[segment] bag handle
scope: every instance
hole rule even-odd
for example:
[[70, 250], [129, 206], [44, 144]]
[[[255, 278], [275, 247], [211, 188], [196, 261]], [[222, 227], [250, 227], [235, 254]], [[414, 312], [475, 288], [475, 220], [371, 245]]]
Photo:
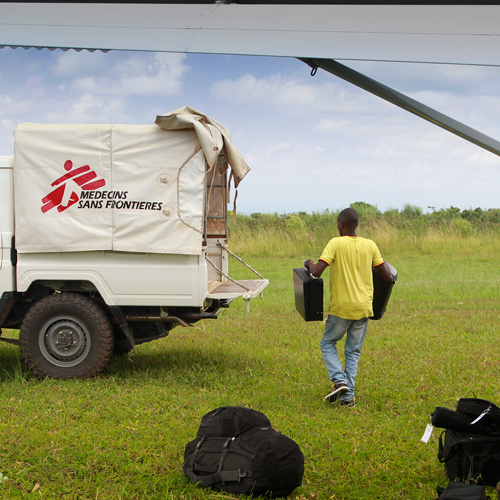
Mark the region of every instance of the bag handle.
[[444, 463], [451, 459], [455, 454], [453, 451], [453, 446], [450, 451], [449, 456], [445, 457], [444, 455], [444, 451], [443, 436], [446, 432], [446, 430], [443, 430], [440, 435], [439, 438], [438, 458], [440, 463]]

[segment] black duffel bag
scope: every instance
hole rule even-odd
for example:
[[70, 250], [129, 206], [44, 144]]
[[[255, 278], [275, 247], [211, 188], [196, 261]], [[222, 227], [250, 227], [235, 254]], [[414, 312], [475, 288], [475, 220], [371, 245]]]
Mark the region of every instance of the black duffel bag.
[[440, 462], [444, 464], [447, 476], [452, 480], [495, 486], [500, 480], [500, 436], [462, 432], [446, 429], [440, 434], [438, 457]]
[[437, 407], [433, 413], [431, 422], [433, 426], [461, 432], [466, 432], [479, 434], [500, 435], [500, 409], [493, 403], [489, 401], [477, 398], [459, 398], [455, 411], [444, 407]]
[[192, 482], [201, 486], [236, 494], [267, 496], [272, 498], [285, 497], [301, 484], [304, 471], [304, 457], [297, 443], [271, 427], [269, 419], [262, 412], [239, 406], [227, 406], [213, 410], [203, 416], [196, 439], [189, 442], [185, 447], [183, 472]]
[[463, 413], [443, 407], [436, 407], [432, 415], [431, 424], [436, 427], [462, 432], [480, 434], [486, 434], [488, 435], [497, 433], [497, 428], [486, 420], [488, 419], [476, 421], [477, 417], [473, 417]]

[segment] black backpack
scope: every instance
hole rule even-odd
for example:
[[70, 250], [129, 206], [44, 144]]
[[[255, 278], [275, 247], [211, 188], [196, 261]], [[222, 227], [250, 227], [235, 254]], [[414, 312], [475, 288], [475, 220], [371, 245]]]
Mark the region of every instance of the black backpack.
[[450, 479], [495, 486], [500, 480], [500, 409], [492, 402], [477, 398], [460, 398], [455, 411], [438, 406], [434, 411], [431, 422], [436, 427], [440, 427], [446, 429], [440, 434], [438, 457], [441, 463], [444, 463], [446, 473]]
[[457, 479], [461, 481], [494, 486], [500, 481], [500, 436], [495, 436], [460, 432], [447, 429], [440, 434], [438, 457], [440, 462], [444, 464], [446, 473], [451, 480]]
[[189, 442], [185, 448], [183, 471], [192, 482], [201, 486], [225, 491], [233, 494], [264, 495], [272, 498], [285, 497], [301, 484], [304, 471], [304, 457], [297, 443], [274, 429], [266, 415], [256, 410], [239, 406], [227, 406], [213, 410], [203, 416], [196, 439]]

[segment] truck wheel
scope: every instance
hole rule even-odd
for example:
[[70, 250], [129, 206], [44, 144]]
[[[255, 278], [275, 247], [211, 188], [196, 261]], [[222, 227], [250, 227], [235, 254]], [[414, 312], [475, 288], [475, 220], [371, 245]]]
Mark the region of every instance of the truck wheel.
[[103, 310], [88, 297], [73, 293], [56, 293], [43, 298], [28, 311], [21, 325], [19, 337], [21, 353], [25, 361], [38, 376], [57, 378], [80, 378], [93, 377], [104, 369], [112, 356], [114, 344], [112, 325]]

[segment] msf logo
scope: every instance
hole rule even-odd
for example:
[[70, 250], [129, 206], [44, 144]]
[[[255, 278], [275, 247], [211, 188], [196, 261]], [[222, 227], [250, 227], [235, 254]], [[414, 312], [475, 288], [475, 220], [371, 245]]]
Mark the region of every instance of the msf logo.
[[43, 204], [41, 209], [44, 214], [56, 206], [59, 214], [74, 204], [79, 201], [79, 196], [75, 190], [95, 190], [105, 185], [105, 179], [100, 179], [94, 180], [98, 175], [87, 165], [73, 169], [73, 162], [69, 160], [64, 163], [64, 169], [68, 172], [53, 182], [51, 186], [56, 188], [41, 200]]

